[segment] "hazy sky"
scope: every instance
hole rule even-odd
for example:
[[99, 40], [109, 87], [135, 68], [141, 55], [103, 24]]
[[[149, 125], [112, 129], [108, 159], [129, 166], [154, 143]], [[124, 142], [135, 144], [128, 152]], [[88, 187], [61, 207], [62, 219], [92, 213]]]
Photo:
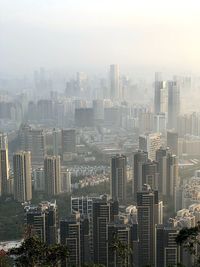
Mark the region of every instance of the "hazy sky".
[[121, 1], [115, 0], [0, 0], [0, 73], [28, 72], [41, 66], [48, 68], [85, 69], [103, 70], [111, 63], [118, 63], [125, 69], [133, 67], [159, 69], [175, 69], [196, 71], [200, 70], [200, 1], [188, 0], [125, 0]]

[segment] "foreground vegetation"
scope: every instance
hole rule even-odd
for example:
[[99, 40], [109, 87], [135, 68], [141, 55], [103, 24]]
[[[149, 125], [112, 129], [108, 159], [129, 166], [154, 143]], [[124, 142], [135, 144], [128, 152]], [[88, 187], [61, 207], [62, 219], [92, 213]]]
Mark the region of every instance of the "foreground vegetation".
[[200, 267], [200, 255], [199, 251], [200, 241], [200, 222], [198, 222], [197, 226], [189, 228], [186, 227], [181, 230], [180, 231], [176, 239], [177, 244], [179, 245], [193, 257], [194, 263], [193, 267]]
[[26, 238], [23, 242], [20, 247], [11, 249], [8, 253], [0, 257], [0, 267], [7, 267], [15, 265], [17, 267], [56, 267], [61, 261], [66, 259], [68, 256], [68, 251], [67, 247], [59, 244], [52, 245], [48, 245], [44, 243], [36, 236], [31, 236], [33, 237]]
[[24, 231], [24, 211], [22, 205], [19, 203], [17, 203], [11, 199], [12, 198], [6, 200], [1, 198], [0, 201], [0, 241], [9, 240], [16, 240], [21, 239]]
[[[0, 253], [0, 267], [10, 267], [15, 265], [17, 267], [57, 267], [63, 261], [69, 258], [69, 252], [67, 246], [59, 244], [52, 245], [48, 245], [44, 243], [36, 236], [27, 235], [22, 243], [20, 247], [11, 249], [6, 253]], [[196, 227], [188, 228], [183, 228], [179, 233], [176, 239], [177, 244], [187, 251], [194, 259], [194, 267], [200, 266], [200, 255], [197, 250], [197, 248], [200, 244], [200, 222]], [[121, 266], [126, 266], [127, 262], [126, 261], [127, 257], [131, 255], [132, 251], [125, 245], [121, 241], [114, 237], [112, 246], [113, 252], [116, 252], [119, 256], [121, 260]], [[96, 267], [99, 265], [92, 264], [82, 266], [89, 267]], [[184, 267], [183, 263], [179, 263], [175, 267]]]

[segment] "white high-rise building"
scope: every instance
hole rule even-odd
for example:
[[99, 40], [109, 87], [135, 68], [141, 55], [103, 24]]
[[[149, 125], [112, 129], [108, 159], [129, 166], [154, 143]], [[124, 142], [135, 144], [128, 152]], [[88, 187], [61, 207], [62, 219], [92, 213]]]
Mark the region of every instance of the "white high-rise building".
[[148, 153], [148, 158], [152, 160], [155, 160], [156, 158], [156, 152], [161, 146], [161, 134], [159, 133], [149, 133], [151, 134], [140, 135], [139, 138], [139, 149], [143, 151]]
[[164, 81], [160, 83], [160, 109], [159, 113], [163, 113], [167, 114], [168, 110], [168, 92], [167, 83]]
[[162, 113], [167, 113], [168, 111], [168, 91], [167, 82], [162, 80], [161, 75], [158, 75], [158, 73], [155, 77], [155, 87], [154, 104], [154, 112], [155, 114]]

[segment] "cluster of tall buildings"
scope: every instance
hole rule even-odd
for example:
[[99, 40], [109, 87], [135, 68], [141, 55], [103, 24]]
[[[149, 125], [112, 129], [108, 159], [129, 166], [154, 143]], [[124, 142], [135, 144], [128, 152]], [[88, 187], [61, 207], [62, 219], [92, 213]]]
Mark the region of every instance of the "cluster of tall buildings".
[[34, 164], [40, 163], [43, 160], [46, 153], [46, 145], [45, 134], [43, 130], [41, 129], [32, 129], [30, 125], [26, 124], [22, 124], [19, 130], [19, 149], [23, 151], [30, 151], [31, 153], [31, 157], [33, 165]]
[[61, 170], [60, 156], [51, 156], [47, 155], [44, 157], [43, 164], [44, 167], [36, 169], [32, 172], [31, 155], [30, 151], [26, 152], [27, 151], [19, 151], [13, 155], [13, 187], [14, 199], [20, 202], [26, 202], [32, 200], [32, 174], [33, 172], [34, 184], [34, 190], [37, 191], [43, 192], [50, 197], [58, 195], [63, 192], [71, 193], [71, 177], [70, 173], [67, 169], [65, 170]]
[[[53, 91], [50, 85], [48, 86], [50, 79], [48, 80], [46, 71], [42, 68], [34, 73], [34, 86], [35, 91], [31, 94], [26, 93], [14, 96], [8, 94], [7, 99], [1, 91], [0, 93], [0, 120], [0, 128], [4, 131], [16, 130], [22, 122], [27, 122], [33, 124], [41, 124], [47, 127], [58, 127], [63, 128], [76, 126], [80, 127], [100, 125], [108, 118], [104, 112], [105, 111], [112, 115], [114, 113], [118, 118], [117, 126], [121, 125], [120, 117], [122, 117], [122, 103], [123, 102], [129, 103], [129, 100], [135, 98], [133, 91], [138, 93], [142, 90], [144, 90], [144, 84], [134, 83], [126, 76], [120, 75], [119, 64], [112, 64], [109, 68], [109, 72], [108, 79], [89, 78], [87, 74], [83, 72], [78, 72], [75, 79], [71, 79], [66, 82], [66, 88], [65, 92], [61, 92]], [[126, 114], [125, 118], [129, 121], [128, 124], [132, 125], [132, 118], [131, 114]], [[87, 115], [89, 119], [87, 121]]]
[[149, 134], [151, 135], [159, 133], [162, 137], [162, 142], [169, 146], [175, 155], [180, 157], [184, 157], [184, 155], [193, 156], [197, 156], [199, 153], [199, 112], [192, 112], [185, 114], [181, 113], [181, 100], [180, 91], [192, 87], [184, 79], [184, 81], [178, 77], [175, 76], [173, 80], [165, 81], [162, 77], [162, 73], [155, 73], [154, 104], [154, 112], [151, 110], [143, 110], [139, 113], [138, 120], [138, 128], [140, 136]]
[[[178, 158], [167, 148], [163, 148], [161, 147], [155, 151], [156, 153], [155, 160], [149, 159], [147, 151], [139, 151], [134, 153], [133, 158], [133, 164], [132, 191], [133, 197], [136, 201], [137, 192], [142, 190], [144, 184], [148, 184], [153, 190], [158, 190], [159, 194], [164, 197], [170, 202], [175, 200], [175, 196], [176, 188], [178, 188], [180, 183], [178, 163]], [[117, 155], [112, 157], [111, 162], [110, 194], [112, 199], [120, 202], [118, 203], [126, 203], [127, 185], [127, 160], [126, 156], [122, 155]]]
[[149, 185], [144, 185], [141, 191], [137, 191], [136, 209], [137, 213], [136, 216], [128, 211], [120, 208], [119, 202], [111, 199], [104, 195], [97, 197], [76, 197], [71, 199], [71, 215], [56, 222], [56, 204], [43, 202], [38, 206], [27, 206], [25, 214], [26, 222], [27, 226], [31, 228], [32, 233], [36, 233], [40, 238], [48, 243], [56, 243], [58, 238], [62, 244], [67, 245], [69, 250], [69, 257], [62, 262], [63, 266], [67, 264], [78, 266], [88, 263], [101, 264], [105, 266], [136, 266], [141, 267], [149, 265], [152, 266], [164, 266], [175, 265], [179, 263], [181, 258], [180, 248], [175, 241], [179, 229], [171, 224], [163, 225], [163, 203], [159, 199], [157, 190], [152, 190]]
[[27, 228], [26, 230], [28, 235], [37, 235], [41, 240], [49, 245], [52, 244], [56, 244], [58, 241], [58, 237], [57, 233], [58, 229], [58, 217], [57, 206], [56, 201], [52, 202], [43, 201], [38, 205], [28, 205], [24, 207], [25, 215], [25, 224]]
[[177, 129], [177, 119], [180, 113], [180, 86], [177, 80], [169, 81], [164, 81], [162, 78], [162, 74], [160, 73], [156, 73], [155, 76], [155, 86], [154, 107], [154, 112], [156, 115], [161, 114], [165, 114], [167, 120], [167, 124], [169, 129]]
[[178, 120], [177, 131], [180, 137], [184, 137], [185, 135], [200, 136], [200, 114], [196, 112], [191, 112], [193, 113], [186, 114], [182, 114], [178, 116]]
[[76, 129], [67, 129], [57, 130], [54, 128], [51, 132], [51, 142], [47, 141], [49, 134], [42, 129], [36, 129], [27, 124], [22, 124], [19, 130], [18, 137], [19, 145], [19, 149], [23, 151], [30, 151], [32, 156], [32, 164], [36, 166], [40, 164], [44, 159], [45, 155], [47, 155], [47, 146], [50, 144], [52, 147], [52, 154], [56, 156], [61, 155], [63, 161], [67, 160], [70, 155], [76, 154]]
[[[175, 200], [176, 190], [179, 186], [180, 182], [179, 173], [178, 161], [178, 157], [171, 152], [170, 149], [162, 147], [155, 149], [155, 159], [151, 160], [148, 156], [148, 152], [140, 150], [134, 153], [133, 158], [133, 164], [132, 191], [133, 197], [136, 201], [137, 193], [139, 191], [141, 191], [144, 184], [148, 184], [153, 190], [158, 190], [159, 194], [170, 202], [175, 204]], [[127, 199], [126, 200], [127, 188], [127, 160], [126, 156], [122, 155], [117, 155], [112, 157], [111, 162], [110, 194], [113, 199], [118, 201], [121, 203], [125, 203]]]
[[[118, 101], [123, 96], [122, 91], [123, 89], [122, 84], [122, 80], [120, 74], [119, 65], [117, 64], [112, 64], [111, 66], [110, 64], [108, 84], [106, 84], [106, 83], [103, 79], [100, 81], [102, 89], [107, 89], [101, 93], [101, 96], [105, 98], [109, 98], [113, 100]], [[67, 82], [66, 87], [66, 95], [71, 96], [81, 97], [84, 98], [88, 97], [89, 99], [91, 96], [91, 90], [88, 77], [86, 73], [82, 72], [77, 72], [76, 77], [75, 79], [71, 79]]]
[[[155, 150], [155, 160], [148, 159], [148, 151], [139, 151], [133, 154], [133, 196], [136, 204], [135, 209], [127, 207], [127, 158], [124, 154], [111, 157], [110, 196], [103, 195], [96, 197], [71, 197], [71, 214], [65, 218], [58, 220], [56, 203], [51, 203], [43, 202], [37, 206], [29, 205], [25, 207], [25, 215], [27, 227], [30, 227], [31, 233], [36, 234], [44, 241], [50, 244], [60, 242], [68, 247], [69, 251], [69, 258], [62, 261], [62, 266], [71, 265], [80, 266], [86, 263], [102, 264], [105, 266], [136, 266], [141, 267], [149, 265], [152, 266], [166, 266], [178, 264], [184, 255], [175, 240], [179, 230], [176, 224], [164, 224], [163, 217], [163, 201], [160, 199], [166, 199], [170, 202], [175, 196], [175, 190], [179, 182], [177, 157], [171, 153], [170, 149], [161, 147]], [[45, 181], [45, 185], [48, 195], [52, 196], [57, 194], [60, 187], [59, 181], [57, 180], [60, 170], [60, 165], [59, 156], [47, 156], [44, 163]], [[124, 248], [123, 257], [120, 251], [120, 246]], [[31, 152], [23, 152], [24, 157]]]
[[162, 77], [162, 73], [155, 73], [154, 92], [154, 111], [150, 110], [145, 110], [139, 113], [139, 122], [138, 126], [140, 135], [148, 132], [162, 133], [165, 137], [167, 130], [172, 130], [179, 132], [178, 130], [180, 122], [180, 116], [181, 106], [180, 95], [181, 83], [175, 76], [173, 80], [164, 81]]
[[[8, 154], [8, 144], [7, 135], [0, 133], [0, 196], [4, 196], [13, 195], [15, 200], [21, 202], [31, 201], [33, 188], [34, 190], [46, 193], [49, 197], [57, 195], [63, 192], [71, 193], [71, 175], [67, 168], [61, 168], [61, 158], [58, 153], [49, 155], [47, 153], [46, 136], [43, 130], [36, 130], [25, 124], [20, 128], [18, 137], [19, 141], [19, 148], [12, 156]], [[72, 153], [76, 151], [76, 136], [74, 130], [62, 130], [62, 134], [61, 138], [62, 142], [62, 150], [60, 153], [63, 159], [66, 153]], [[53, 142], [55, 147], [58, 146], [57, 141]]]
[[[82, 266], [87, 263], [101, 264], [107, 267], [125, 266], [142, 267], [147, 266], [164, 267], [175, 266], [179, 263], [185, 261], [189, 267], [192, 260], [186, 262], [187, 256], [183, 250], [176, 242], [176, 237], [182, 227], [194, 227], [199, 219], [200, 183], [198, 175], [186, 182], [180, 181], [178, 156], [186, 155], [200, 155], [200, 118], [199, 113], [181, 114], [180, 90], [187, 88], [192, 81], [175, 77], [171, 80], [164, 80], [161, 73], [155, 73], [154, 92], [154, 103], [143, 104], [137, 104], [132, 100], [140, 90], [146, 88], [146, 83], [137, 84], [131, 83], [129, 78], [121, 75], [119, 65], [114, 64], [110, 65], [108, 81], [103, 79], [96, 84], [84, 72], [78, 72], [75, 78], [68, 80], [64, 94], [52, 91], [49, 97], [41, 93], [39, 98], [19, 102], [15, 108], [6, 100], [0, 101], [0, 118], [20, 117], [20, 109], [22, 116], [16, 120], [24, 123], [20, 127], [12, 136], [12, 149], [13, 155], [8, 154], [8, 144], [7, 135], [0, 133], [0, 196], [13, 195], [15, 201], [25, 203], [25, 223], [31, 234], [36, 234], [45, 242], [49, 244], [61, 243], [69, 248], [69, 257], [61, 262], [61, 266]], [[94, 166], [94, 162], [102, 166], [100, 172], [106, 167], [110, 174], [109, 181], [110, 194], [98, 196], [71, 196], [71, 212], [64, 218], [59, 218], [57, 203], [43, 201], [37, 205], [30, 204], [34, 190], [50, 199], [64, 192], [71, 193], [71, 178], [70, 167], [87, 165]], [[51, 88], [51, 81], [47, 78], [43, 69], [35, 73], [35, 86], [39, 92], [42, 87], [46, 90]], [[86, 179], [84, 173], [77, 173], [76, 178]], [[91, 176], [95, 180], [98, 172], [94, 172]]]

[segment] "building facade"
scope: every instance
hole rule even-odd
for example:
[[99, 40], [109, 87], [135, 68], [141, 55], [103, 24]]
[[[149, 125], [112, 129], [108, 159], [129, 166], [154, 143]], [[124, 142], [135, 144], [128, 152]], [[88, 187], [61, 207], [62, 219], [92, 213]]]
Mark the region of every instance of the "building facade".
[[29, 201], [32, 199], [32, 186], [31, 167], [31, 153], [29, 152], [22, 151], [15, 153], [13, 157], [13, 161], [14, 181], [14, 199], [20, 202], [24, 202]]

